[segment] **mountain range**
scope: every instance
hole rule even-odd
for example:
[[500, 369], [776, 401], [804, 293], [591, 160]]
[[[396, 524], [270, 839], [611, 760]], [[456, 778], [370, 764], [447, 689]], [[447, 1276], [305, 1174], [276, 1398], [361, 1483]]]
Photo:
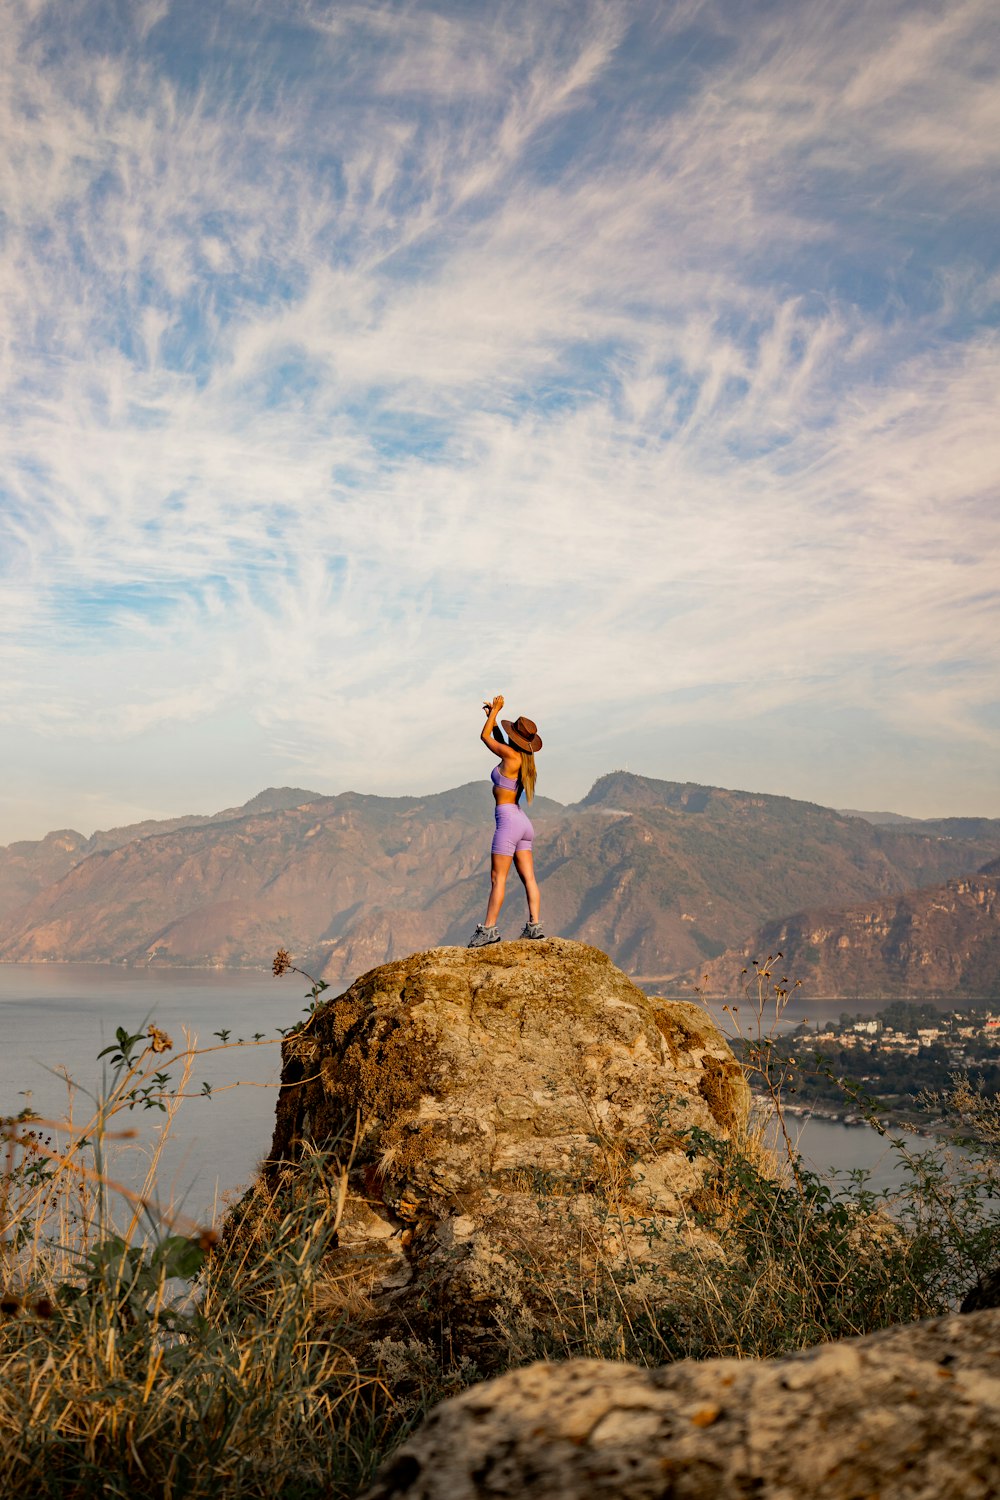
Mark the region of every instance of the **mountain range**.
[[[381, 962], [436, 944], [465, 943], [485, 904], [492, 819], [489, 788], [480, 781], [426, 797], [321, 796], [300, 788], [269, 789], [238, 808], [95, 833], [90, 839], [68, 829], [0, 849], [0, 960], [255, 966], [267, 963], [279, 945], [290, 949], [302, 966], [338, 984]], [[842, 812], [791, 799], [614, 772], [599, 779], [580, 802], [567, 806], [539, 796], [531, 808], [546, 930], [598, 945], [638, 978], [661, 981], [710, 969], [714, 983], [732, 992], [747, 948], [780, 930], [792, 944], [791, 912], [812, 935], [820, 928], [807, 915], [822, 911], [831, 938], [799, 943], [801, 951], [819, 950], [809, 969], [823, 986], [841, 972], [830, 955], [859, 908], [889, 913], [892, 902], [919, 887], [940, 888], [971, 877], [1000, 857], [1000, 819], [884, 820], [886, 815]], [[994, 932], [995, 908], [963, 899], [956, 921]], [[525, 919], [518, 886], [509, 896], [502, 927], [512, 937]], [[989, 987], [972, 962], [962, 983]], [[883, 992], [869, 956], [871, 993]], [[987, 950], [968, 933], [961, 940], [970, 949]]]
[[1000, 1000], [1000, 863], [998, 859], [976, 874], [839, 909], [802, 911], [765, 925], [740, 946], [679, 980], [681, 990], [697, 985], [705, 995], [732, 994], [733, 974], [757, 959], [780, 953], [782, 973], [801, 980], [809, 995], [847, 998], [865, 996]]

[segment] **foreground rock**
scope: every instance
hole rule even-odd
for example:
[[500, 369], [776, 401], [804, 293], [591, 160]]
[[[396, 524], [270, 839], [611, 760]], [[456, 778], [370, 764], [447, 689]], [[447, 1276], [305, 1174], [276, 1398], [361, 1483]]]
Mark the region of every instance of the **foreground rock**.
[[678, 1247], [698, 1238], [689, 1221], [704, 1168], [686, 1157], [684, 1132], [694, 1125], [721, 1137], [742, 1125], [749, 1106], [749, 1090], [724, 1039], [699, 1006], [650, 1000], [599, 950], [566, 940], [506, 943], [484, 949], [439, 948], [375, 969], [315, 1013], [306, 1029], [287, 1040], [269, 1177], [270, 1190], [304, 1180], [310, 1148], [348, 1142], [361, 1122], [336, 1249], [322, 1295], [330, 1312], [349, 1314], [348, 1339], [421, 1341], [448, 1360], [472, 1359], [482, 1372], [529, 1352], [539, 1327], [559, 1336], [561, 1308], [578, 1308], [605, 1274], [621, 1272], [635, 1296], [655, 1298]]
[[534, 1365], [472, 1389], [439, 1407], [387, 1466], [366, 1500], [472, 1500], [481, 1497], [543, 1497], [547, 1500], [653, 1500], [718, 1500], [753, 1496], [755, 1500], [862, 1500], [985, 1500], [1000, 1493], [1000, 1310], [913, 1325], [767, 1362], [727, 1360], [689, 1361], [653, 1370], [589, 1360]]

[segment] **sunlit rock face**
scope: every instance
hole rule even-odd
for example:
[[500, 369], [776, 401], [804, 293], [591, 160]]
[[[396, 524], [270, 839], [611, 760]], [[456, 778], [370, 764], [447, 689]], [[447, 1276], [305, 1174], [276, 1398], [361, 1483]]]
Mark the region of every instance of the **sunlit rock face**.
[[656, 1369], [592, 1360], [535, 1364], [475, 1387], [434, 1410], [419, 1432], [390, 1459], [366, 1500], [473, 1500], [487, 1494], [499, 1500], [649, 1500], [658, 1496], [689, 1500], [753, 1496], [757, 1500], [860, 1500], [985, 1500], [1000, 1493], [1000, 1382], [997, 1378], [1000, 1310], [916, 1324], [770, 1361], [719, 1359], [682, 1362]]
[[688, 983], [697, 982], [703, 992], [730, 994], [734, 977], [754, 959], [780, 952], [783, 972], [805, 982], [812, 996], [910, 998], [987, 999], [996, 993], [1000, 973], [1000, 862], [994, 862], [978, 874], [936, 886], [885, 896], [834, 911], [805, 910], [764, 926], [741, 946], [686, 976]]
[[272, 1184], [302, 1179], [313, 1147], [335, 1146], [345, 1159], [354, 1140], [349, 1189], [328, 1283], [331, 1311], [338, 1297], [368, 1338], [424, 1335], [490, 1367], [490, 1342], [501, 1331], [506, 1344], [557, 1311], [596, 1267], [630, 1268], [629, 1283], [650, 1297], [677, 1248], [691, 1242], [690, 1205], [702, 1182], [702, 1165], [687, 1158], [685, 1133], [693, 1126], [724, 1137], [744, 1123], [750, 1103], [746, 1082], [723, 1037], [699, 1006], [650, 1000], [596, 948], [564, 940], [504, 943], [483, 949], [437, 948], [373, 970], [316, 1012], [305, 1029], [287, 1040], [269, 1175]]

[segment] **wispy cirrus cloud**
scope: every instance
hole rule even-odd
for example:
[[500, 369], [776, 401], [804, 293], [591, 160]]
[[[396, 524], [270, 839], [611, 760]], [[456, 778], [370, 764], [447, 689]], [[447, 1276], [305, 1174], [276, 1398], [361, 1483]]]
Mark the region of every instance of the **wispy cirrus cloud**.
[[[477, 773], [465, 736], [477, 693], [507, 686], [546, 714], [553, 789], [578, 794], [592, 772], [641, 753], [648, 771], [760, 784], [835, 801], [910, 799], [906, 810], [931, 810], [949, 773], [959, 780], [953, 803], [998, 813], [996, 675], [998, 392], [996, 205], [998, 43], [989, 5], [727, 6], [344, 5], [150, 4], [121, 16], [93, 0], [13, 5], [2, 56], [0, 304], [0, 490], [5, 584], [3, 716], [8, 756], [89, 744], [97, 776], [121, 777], [157, 736], [229, 754], [243, 784], [300, 772], [325, 785], [401, 790]], [[155, 755], [148, 783], [129, 768], [129, 804], [165, 811], [203, 799], [195, 766], [169, 780]], [[784, 749], [767, 735], [775, 714], [807, 724]], [[40, 830], [60, 759], [23, 817]], [[400, 736], [425, 722], [442, 726], [432, 755]], [[836, 725], [855, 724], [850, 767]], [[914, 766], [902, 784], [891, 768], [901, 753]]]

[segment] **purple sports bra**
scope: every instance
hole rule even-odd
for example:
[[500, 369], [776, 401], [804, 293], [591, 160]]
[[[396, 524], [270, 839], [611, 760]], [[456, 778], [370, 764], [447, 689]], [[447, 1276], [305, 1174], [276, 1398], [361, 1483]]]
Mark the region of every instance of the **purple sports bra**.
[[516, 800], [519, 801], [523, 788], [519, 788], [519, 781], [505, 776], [501, 771], [498, 765], [492, 769], [490, 779], [495, 787], [511, 790], [517, 790], [518, 794]]

